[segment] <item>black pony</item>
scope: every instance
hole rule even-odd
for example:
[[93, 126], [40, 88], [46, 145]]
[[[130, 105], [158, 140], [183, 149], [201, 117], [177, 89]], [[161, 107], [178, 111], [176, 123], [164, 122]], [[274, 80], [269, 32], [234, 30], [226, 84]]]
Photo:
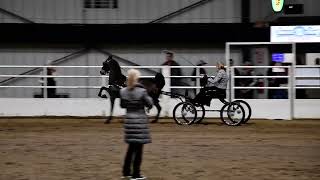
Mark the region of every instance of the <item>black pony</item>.
[[[109, 83], [107, 87], [101, 87], [98, 96], [103, 98], [107, 98], [107, 96], [102, 94], [103, 90], [107, 91], [110, 96], [110, 101], [111, 105], [110, 110], [110, 114], [109, 118], [104, 122], [109, 124], [112, 119], [114, 105], [115, 99], [120, 97], [120, 89], [126, 86], [125, 81], [126, 83], [126, 76], [125, 76], [121, 73], [121, 69], [119, 63], [115, 60], [114, 60], [112, 56], [109, 56], [103, 63], [103, 65], [100, 71], [101, 76], [102, 75], [109, 74]], [[160, 73], [157, 73], [153, 79], [145, 78], [140, 78], [139, 81], [144, 87], [152, 98], [155, 105], [158, 111], [156, 118], [151, 122], [157, 122], [161, 111], [161, 107], [159, 104], [159, 97], [161, 93], [161, 91], [165, 84], [164, 76]]]

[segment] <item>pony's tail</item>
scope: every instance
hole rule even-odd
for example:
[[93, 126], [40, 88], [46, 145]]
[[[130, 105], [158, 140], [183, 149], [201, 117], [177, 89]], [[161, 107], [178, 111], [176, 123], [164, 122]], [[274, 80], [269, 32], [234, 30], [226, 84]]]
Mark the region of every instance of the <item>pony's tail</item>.
[[128, 75], [127, 86], [131, 91], [134, 88], [137, 83], [140, 76], [140, 72], [138, 70], [134, 69], [130, 69], [129, 71], [128, 69]]

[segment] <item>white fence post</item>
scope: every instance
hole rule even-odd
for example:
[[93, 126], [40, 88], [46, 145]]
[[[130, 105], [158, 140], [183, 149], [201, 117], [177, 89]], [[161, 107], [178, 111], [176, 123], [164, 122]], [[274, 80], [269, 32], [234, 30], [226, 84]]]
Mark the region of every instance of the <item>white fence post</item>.
[[43, 67], [43, 72], [44, 76], [43, 81], [44, 79], [43, 86], [45, 86], [43, 89], [43, 98], [47, 98], [48, 97], [47, 90], [47, 67]]
[[[171, 70], [170, 66], [163, 66], [162, 69], [162, 73], [165, 78], [165, 86], [163, 87], [163, 91], [170, 92], [171, 92], [171, 87], [170, 89], [171, 84], [171, 80], [170, 75], [171, 75], [170, 70]], [[169, 110], [170, 108], [168, 106], [164, 106], [163, 110], [164, 114], [164, 116], [168, 117], [170, 115]], [[165, 104], [169, 104], [170, 100], [170, 97], [168, 96], [162, 96], [163, 103]]]
[[290, 66], [291, 71], [290, 75], [291, 85], [290, 90], [291, 88], [291, 95], [290, 100], [291, 98], [290, 105], [290, 118], [292, 121], [295, 117], [295, 107], [296, 91], [296, 82], [295, 84], [296, 79], [295, 75], [296, 65], [296, 43], [292, 43], [292, 47], [293, 61], [291, 64], [291, 68]]
[[230, 103], [234, 98], [235, 100], [235, 90], [234, 88], [235, 84], [234, 73], [235, 69], [234, 68], [230, 66], [230, 74], [229, 78], [231, 82], [230, 83], [230, 87], [228, 87], [232, 90], [230, 92], [231, 94], [229, 95], [231, 99]]

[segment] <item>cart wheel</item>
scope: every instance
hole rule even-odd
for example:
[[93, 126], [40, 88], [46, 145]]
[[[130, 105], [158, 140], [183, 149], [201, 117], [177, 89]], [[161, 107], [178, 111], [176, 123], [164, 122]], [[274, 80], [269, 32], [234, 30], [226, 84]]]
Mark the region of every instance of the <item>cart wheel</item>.
[[197, 117], [195, 121], [193, 122], [196, 123], [201, 123], [205, 116], [206, 111], [204, 106], [203, 105], [200, 105], [196, 106], [197, 113]]
[[252, 110], [250, 106], [246, 101], [242, 100], [236, 100], [232, 102], [238, 103], [244, 108], [245, 114], [246, 115], [244, 121], [242, 122], [243, 124], [247, 123], [250, 119], [251, 118]]
[[173, 113], [173, 117], [176, 123], [180, 125], [190, 125], [196, 120], [197, 116], [197, 111], [195, 107], [192, 103], [188, 102], [179, 102], [174, 108]]
[[221, 109], [220, 113], [220, 117], [223, 122], [224, 123], [229, 126], [236, 126], [240, 125], [245, 118], [245, 112], [243, 108], [240, 104], [232, 102], [229, 104], [225, 104]]

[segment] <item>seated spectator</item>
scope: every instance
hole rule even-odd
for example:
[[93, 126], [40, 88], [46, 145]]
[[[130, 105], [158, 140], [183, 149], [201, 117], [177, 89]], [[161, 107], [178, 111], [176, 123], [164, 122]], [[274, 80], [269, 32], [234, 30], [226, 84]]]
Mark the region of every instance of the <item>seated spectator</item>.
[[[56, 96], [56, 88], [47, 88], [47, 97], [50, 98], [55, 98]], [[56, 86], [56, 82], [54, 78], [52, 77], [48, 77], [46, 78], [47, 80], [47, 86]], [[47, 67], [47, 76], [49, 76], [53, 75], [54, 71], [55, 72], [57, 71], [53, 68], [49, 67], [48, 69]], [[41, 78], [40, 83], [41, 81], [42, 86], [44, 86], [44, 78]], [[44, 88], [42, 88], [41, 91], [42, 97], [44, 97]]]
[[[166, 61], [161, 65], [174, 66], [180, 66], [180, 64], [179, 64], [175, 61], [174, 61], [173, 57], [174, 59], [174, 54], [171, 52], [166, 52]], [[182, 76], [182, 73], [180, 68], [171, 68], [171, 73], [170, 71], [171, 76]], [[169, 85], [174, 86], [181, 86], [182, 84], [181, 78], [171, 78], [171, 84]], [[171, 92], [175, 93], [179, 93], [179, 89], [171, 89]]]

